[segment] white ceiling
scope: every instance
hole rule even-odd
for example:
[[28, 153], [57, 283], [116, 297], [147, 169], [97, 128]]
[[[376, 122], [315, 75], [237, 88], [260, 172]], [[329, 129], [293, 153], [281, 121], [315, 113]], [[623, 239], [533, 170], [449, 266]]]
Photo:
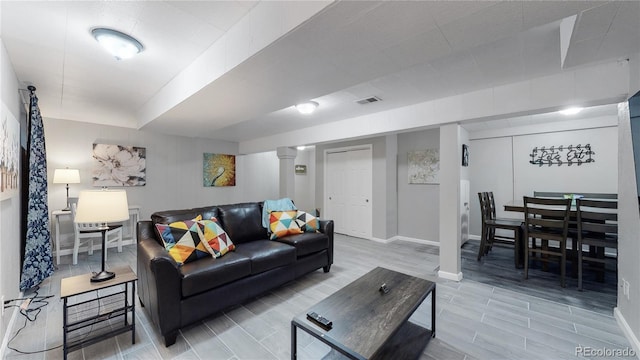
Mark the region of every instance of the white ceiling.
[[[110, 124], [183, 135], [242, 141], [402, 106], [537, 77], [556, 74], [573, 68], [609, 61], [623, 60], [640, 51], [640, 1], [401, 1], [385, 2], [361, 1], [321, 2], [312, 16], [264, 47], [256, 46], [259, 34], [273, 32], [273, 19], [286, 21], [292, 13], [282, 10], [301, 5], [295, 2], [199, 1], [33, 1], [1, 1], [0, 6], [1, 18], [1, 36], [20, 81], [36, 85], [42, 113], [46, 117]], [[238, 43], [237, 49], [252, 49], [244, 60], [202, 86], [184, 83], [184, 77], [218, 41], [230, 41], [224, 35], [230, 31], [250, 32], [241, 38], [254, 43], [253, 47]], [[145, 51], [133, 59], [118, 62], [102, 51], [88, 33], [94, 26], [107, 26], [129, 33], [145, 45]], [[578, 15], [565, 62], [561, 62], [560, 21], [572, 15]], [[316, 113], [306, 117], [297, 113], [290, 105], [311, 99], [321, 103]], [[359, 106], [355, 100], [377, 95], [384, 101]], [[180, 96], [165, 101], [161, 94], [179, 92]], [[155, 111], [159, 113], [148, 120], [142, 116]], [[235, 44], [226, 44], [226, 49], [235, 49]]]

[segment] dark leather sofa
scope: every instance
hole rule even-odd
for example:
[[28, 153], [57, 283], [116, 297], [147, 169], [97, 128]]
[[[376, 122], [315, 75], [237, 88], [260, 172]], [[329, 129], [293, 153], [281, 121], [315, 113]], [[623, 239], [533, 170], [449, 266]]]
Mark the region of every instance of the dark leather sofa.
[[[167, 347], [175, 343], [179, 329], [284, 284], [312, 271], [322, 268], [328, 273], [333, 262], [333, 220], [320, 220], [320, 232], [290, 235], [277, 240], [269, 240], [267, 230], [262, 225], [262, 202], [254, 202], [179, 210], [163, 211], [152, 214], [151, 220], [139, 221], [137, 229], [137, 259], [138, 293], [140, 301], [161, 333]], [[231, 251], [220, 258], [205, 258], [179, 266], [165, 249], [154, 228], [156, 223], [168, 223], [195, 218], [199, 214], [205, 219], [216, 217], [236, 247], [236, 251]]]

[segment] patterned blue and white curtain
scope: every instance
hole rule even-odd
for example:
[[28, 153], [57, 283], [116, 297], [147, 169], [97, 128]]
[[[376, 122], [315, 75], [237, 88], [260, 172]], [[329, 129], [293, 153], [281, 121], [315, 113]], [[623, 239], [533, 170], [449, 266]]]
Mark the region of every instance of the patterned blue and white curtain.
[[20, 290], [27, 290], [39, 284], [53, 273], [54, 269], [49, 222], [47, 183], [47, 173], [45, 139], [42, 119], [38, 105], [38, 99], [35, 93], [35, 87], [29, 85], [30, 95], [29, 120], [27, 127], [28, 143], [27, 147], [28, 159], [28, 195], [27, 218], [26, 240], [24, 258], [20, 284]]

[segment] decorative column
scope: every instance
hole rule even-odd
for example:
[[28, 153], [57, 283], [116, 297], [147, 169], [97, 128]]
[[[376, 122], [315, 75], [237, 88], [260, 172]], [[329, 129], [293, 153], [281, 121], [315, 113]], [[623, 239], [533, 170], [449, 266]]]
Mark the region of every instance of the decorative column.
[[440, 208], [439, 234], [440, 246], [440, 269], [438, 273], [439, 277], [451, 280], [458, 281], [462, 280], [460, 242], [461, 234], [460, 188], [461, 180], [461, 127], [457, 124], [448, 124], [440, 127], [440, 170], [439, 174]]
[[277, 147], [277, 155], [280, 161], [279, 165], [280, 187], [280, 197], [286, 197], [294, 199], [295, 195], [295, 159], [297, 155], [297, 151], [295, 148], [285, 147]]

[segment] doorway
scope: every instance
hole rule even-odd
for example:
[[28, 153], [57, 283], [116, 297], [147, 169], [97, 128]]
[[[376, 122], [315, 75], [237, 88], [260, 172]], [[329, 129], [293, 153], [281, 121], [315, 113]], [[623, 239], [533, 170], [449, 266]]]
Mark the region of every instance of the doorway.
[[368, 239], [372, 238], [372, 185], [373, 181], [372, 164], [372, 146], [367, 144], [362, 146], [336, 149], [329, 149], [325, 151], [325, 178], [324, 187], [325, 218], [334, 219], [335, 232], [347, 235]]

